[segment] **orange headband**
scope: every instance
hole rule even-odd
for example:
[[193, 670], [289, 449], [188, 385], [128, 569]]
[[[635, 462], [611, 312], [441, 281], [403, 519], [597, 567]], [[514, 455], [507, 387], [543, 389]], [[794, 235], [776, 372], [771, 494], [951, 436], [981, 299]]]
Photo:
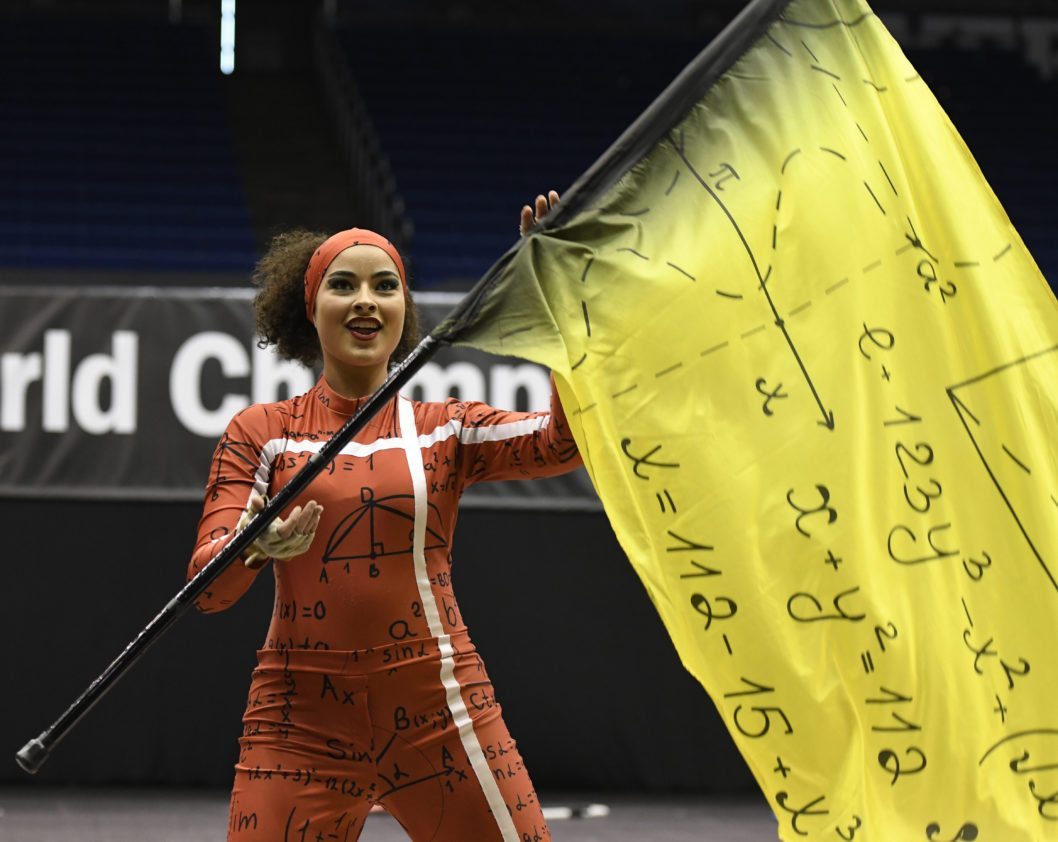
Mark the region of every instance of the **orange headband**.
[[395, 263], [404, 289], [407, 294], [407, 282], [403, 262], [397, 250], [387, 239], [376, 233], [367, 229], [353, 228], [335, 234], [329, 238], [313, 253], [305, 273], [305, 296], [306, 314], [310, 322], [314, 323], [314, 306], [316, 297], [324, 275], [327, 269], [339, 253], [350, 247], [361, 244], [375, 246], [385, 251]]

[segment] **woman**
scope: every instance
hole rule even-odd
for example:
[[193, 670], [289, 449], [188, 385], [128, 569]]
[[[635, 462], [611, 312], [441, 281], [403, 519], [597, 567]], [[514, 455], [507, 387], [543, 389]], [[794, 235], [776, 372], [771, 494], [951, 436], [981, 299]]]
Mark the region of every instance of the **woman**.
[[[371, 806], [379, 803], [400, 822], [414, 841], [549, 840], [536, 794], [504, 722], [485, 669], [468, 636], [452, 589], [450, 548], [460, 495], [471, 482], [563, 474], [581, 463], [555, 394], [548, 413], [507, 413], [476, 402], [421, 403], [398, 397], [388, 403], [312, 484], [305, 496], [314, 498], [281, 516], [199, 600], [201, 611], [219, 611], [236, 602], [271, 558], [277, 594], [268, 634], [252, 677], [229, 814], [229, 840], [356, 840]], [[300, 231], [278, 237], [255, 271], [257, 320], [260, 333], [286, 357], [312, 364], [322, 355], [323, 376], [309, 393], [277, 403], [251, 406], [232, 419], [216, 450], [189, 576], [194, 575], [358, 408], [417, 341], [417, 321], [401, 257], [390, 243], [375, 233], [354, 228], [327, 238]], [[536, 215], [541, 217], [559, 196], [536, 198]], [[521, 214], [522, 234], [535, 222], [528, 205]]]

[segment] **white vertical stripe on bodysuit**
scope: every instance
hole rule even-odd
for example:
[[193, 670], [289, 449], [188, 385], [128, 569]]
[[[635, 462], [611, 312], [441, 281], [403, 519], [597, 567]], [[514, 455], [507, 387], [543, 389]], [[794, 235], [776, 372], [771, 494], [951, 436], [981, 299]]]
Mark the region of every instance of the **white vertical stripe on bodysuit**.
[[422, 456], [412, 404], [407, 400], [400, 397], [398, 412], [401, 435], [412, 480], [415, 508], [413, 540], [413, 554], [418, 590], [431, 635], [437, 639], [441, 655], [440, 678], [446, 692], [448, 706], [468, 757], [505, 842], [519, 842], [519, 837], [498, 787], [485, 758], [461, 694], [461, 688], [454, 674], [454, 653], [449, 636], [443, 632], [438, 606], [431, 587], [424, 550], [427, 514], [427, 487]]

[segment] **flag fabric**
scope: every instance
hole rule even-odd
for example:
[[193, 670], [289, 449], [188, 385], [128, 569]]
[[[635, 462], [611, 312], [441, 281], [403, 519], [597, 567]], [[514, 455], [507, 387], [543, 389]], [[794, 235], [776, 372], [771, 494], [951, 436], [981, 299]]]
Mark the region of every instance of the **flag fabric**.
[[[954, 127], [876, 15], [859, 0], [754, 2], [566, 194], [558, 208], [484, 277], [458, 330], [463, 343], [551, 366], [585, 461], [616, 534], [664, 622], [683, 663], [709, 693], [773, 809], [783, 840], [1058, 840], [1058, 425], [1058, 305]], [[630, 676], [629, 691], [643, 694], [643, 722], [665, 713]]]

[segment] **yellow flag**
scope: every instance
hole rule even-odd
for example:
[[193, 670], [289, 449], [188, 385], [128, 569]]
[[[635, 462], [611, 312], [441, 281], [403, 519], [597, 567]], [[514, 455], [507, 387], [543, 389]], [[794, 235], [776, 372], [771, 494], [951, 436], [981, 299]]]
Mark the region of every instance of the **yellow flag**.
[[1035, 842], [1058, 838], [1058, 314], [1054, 296], [941, 108], [876, 16], [859, 0], [754, 2], [570, 191], [552, 217], [500, 261], [480, 289], [465, 343], [552, 367], [590, 474], [624, 550], [648, 590], [684, 664], [710, 694], [774, 811], [782, 840]]

